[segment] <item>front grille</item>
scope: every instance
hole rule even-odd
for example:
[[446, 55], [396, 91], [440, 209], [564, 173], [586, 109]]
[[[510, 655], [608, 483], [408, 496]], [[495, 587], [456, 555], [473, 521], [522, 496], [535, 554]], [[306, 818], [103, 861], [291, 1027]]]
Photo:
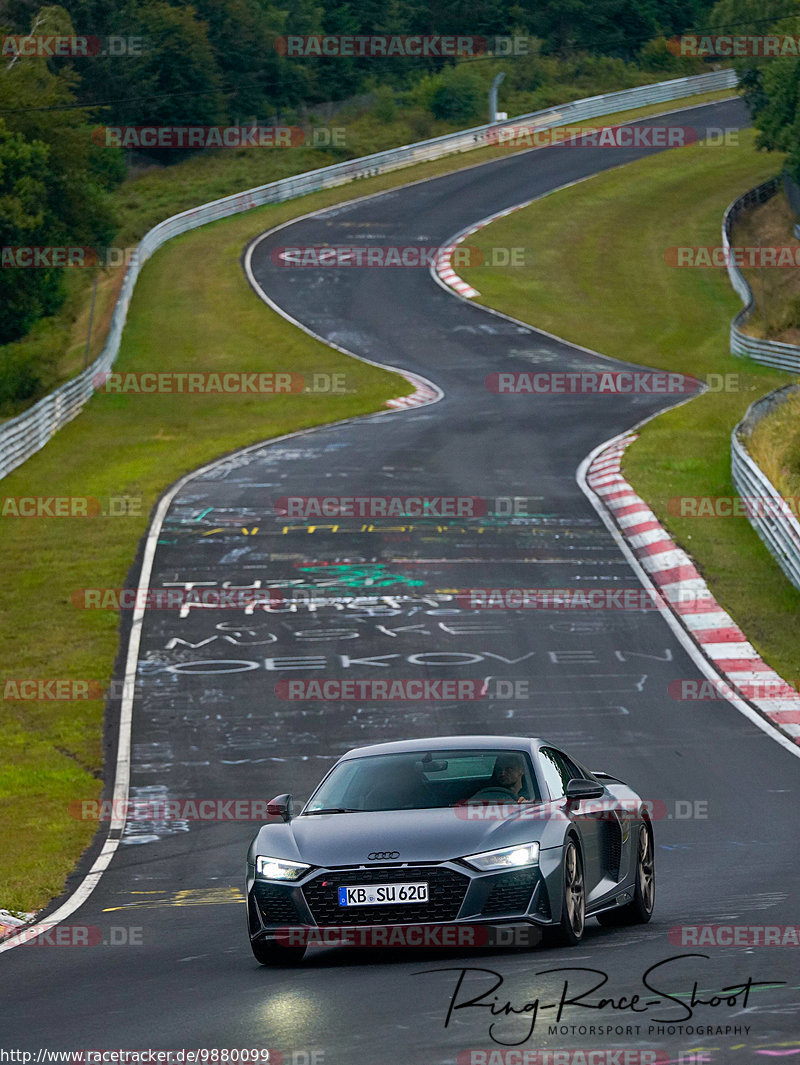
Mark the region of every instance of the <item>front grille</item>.
[[[321, 926], [356, 926], [450, 921], [456, 918], [461, 907], [470, 878], [449, 869], [437, 866], [417, 866], [410, 868], [379, 866], [366, 869], [349, 869], [323, 873], [303, 886], [305, 899], [317, 924]], [[429, 895], [428, 902], [393, 905], [345, 907], [338, 904], [338, 887], [347, 885], [401, 883], [405, 882], [427, 882]]]
[[482, 908], [483, 915], [506, 913], [521, 913], [526, 911], [528, 907], [537, 876], [535, 870], [522, 870], [496, 877]]
[[257, 884], [253, 891], [263, 920], [265, 924], [301, 924], [305, 923], [295, 904], [289, 890], [269, 885]]

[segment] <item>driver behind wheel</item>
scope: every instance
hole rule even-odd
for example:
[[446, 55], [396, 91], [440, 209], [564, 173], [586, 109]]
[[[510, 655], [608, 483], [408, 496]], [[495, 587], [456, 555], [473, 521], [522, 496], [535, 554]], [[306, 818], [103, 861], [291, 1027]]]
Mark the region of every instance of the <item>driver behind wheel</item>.
[[497, 758], [492, 778], [492, 785], [503, 788], [511, 792], [517, 802], [528, 801], [529, 796], [525, 794], [524, 781], [525, 767], [521, 757], [512, 754], [510, 755], [501, 755]]
[[493, 789], [501, 789], [510, 793], [510, 797], [517, 802], [531, 802], [531, 797], [527, 792], [525, 784], [525, 765], [522, 757], [513, 753], [502, 754], [497, 757], [490, 782], [473, 795], [472, 799], [480, 798], [483, 792], [487, 792]]

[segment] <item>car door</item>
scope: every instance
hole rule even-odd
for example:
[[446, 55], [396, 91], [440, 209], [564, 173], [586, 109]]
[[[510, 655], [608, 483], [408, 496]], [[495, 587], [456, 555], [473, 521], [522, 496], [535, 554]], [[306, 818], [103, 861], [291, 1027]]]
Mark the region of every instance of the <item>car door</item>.
[[607, 804], [602, 799], [570, 804], [566, 807], [565, 791], [570, 780], [584, 778], [584, 774], [564, 752], [551, 747], [540, 748], [540, 762], [548, 788], [554, 801], [564, 800], [566, 814], [579, 833], [582, 845], [584, 860], [584, 882], [588, 898], [606, 874], [606, 819], [608, 812], [605, 808]]

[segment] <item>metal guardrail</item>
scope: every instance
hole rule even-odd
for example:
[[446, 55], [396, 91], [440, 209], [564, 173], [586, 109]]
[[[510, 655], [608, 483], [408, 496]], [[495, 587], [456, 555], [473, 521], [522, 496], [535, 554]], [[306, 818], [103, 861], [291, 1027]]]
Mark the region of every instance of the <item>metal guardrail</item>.
[[732, 321], [730, 331], [730, 351], [737, 356], [747, 356], [764, 365], [777, 369], [795, 373], [800, 372], [800, 347], [782, 342], [756, 338], [745, 333], [741, 328], [751, 315], [755, 305], [753, 293], [741, 270], [734, 263], [730, 253], [733, 224], [742, 212], [767, 201], [779, 191], [781, 178], [774, 177], [741, 196], [730, 205], [724, 215], [722, 227], [722, 242], [725, 252], [728, 274], [733, 287], [745, 305]]
[[733, 482], [741, 497], [752, 502], [748, 509], [748, 518], [758, 534], [793, 585], [800, 590], [800, 522], [769, 479], [753, 460], [746, 449], [745, 443], [756, 423], [772, 409], [800, 391], [800, 386], [788, 385], [771, 393], [752, 404], [743, 419], [734, 429], [731, 436], [731, 465]]
[[171, 217], [149, 230], [138, 246], [125, 275], [104, 349], [98, 359], [79, 375], [37, 402], [34, 406], [0, 426], [0, 479], [9, 473], [46, 444], [55, 432], [77, 415], [94, 392], [93, 378], [113, 365], [118, 353], [131, 297], [142, 266], [156, 250], [173, 237], [210, 222], [266, 204], [279, 202], [439, 157], [483, 147], [492, 142], [487, 132], [526, 123], [533, 129], [546, 129], [590, 119], [640, 106], [668, 102], [699, 93], [735, 87], [738, 76], [730, 69], [595, 96], [520, 116], [499, 123], [484, 125], [347, 161], [279, 180], [205, 204]]
[[[800, 590], [800, 524], [771, 482], [746, 450], [746, 441], [756, 424], [771, 409], [783, 402], [799, 388], [794, 385], [787, 385], [768, 394], [751, 405], [744, 418], [734, 429], [731, 436], [731, 468], [733, 482], [741, 497], [755, 501], [746, 511], [749, 521], [793, 585]], [[749, 357], [769, 367], [794, 373], [800, 372], [800, 347], [786, 343], [751, 337], [740, 328], [754, 310], [754, 296], [746, 279], [729, 254], [733, 224], [742, 212], [767, 201], [778, 192], [781, 186], [781, 178], [776, 176], [742, 195], [729, 206], [723, 219], [722, 238], [726, 254], [728, 275], [735, 290], [745, 305], [731, 322], [730, 347], [732, 354]]]

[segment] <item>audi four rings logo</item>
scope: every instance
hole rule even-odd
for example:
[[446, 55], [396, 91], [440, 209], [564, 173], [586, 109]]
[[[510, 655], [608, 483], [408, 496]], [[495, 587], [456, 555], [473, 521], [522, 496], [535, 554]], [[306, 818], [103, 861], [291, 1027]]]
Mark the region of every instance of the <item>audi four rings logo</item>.
[[400, 854], [398, 851], [386, 851], [382, 852], [371, 852], [368, 856], [368, 860], [387, 860], [399, 858]]

